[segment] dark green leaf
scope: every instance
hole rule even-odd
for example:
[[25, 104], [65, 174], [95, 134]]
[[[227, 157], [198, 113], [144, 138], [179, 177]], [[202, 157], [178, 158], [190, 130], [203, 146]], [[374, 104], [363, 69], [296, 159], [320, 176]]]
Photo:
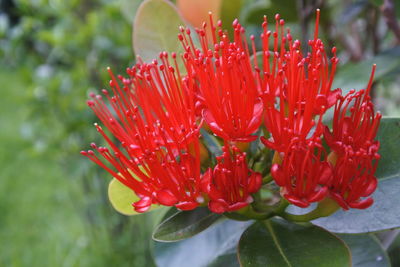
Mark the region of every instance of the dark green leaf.
[[216, 137], [206, 131], [207, 130], [201, 129], [201, 134], [203, 138], [204, 143], [209, 151], [213, 154], [213, 155], [218, 156], [222, 154], [222, 148]]
[[360, 210], [354, 209], [347, 211], [339, 211], [329, 217], [317, 219], [313, 223], [333, 232], [340, 233], [364, 233], [385, 230], [400, 227], [400, 191], [399, 193], [400, 184], [400, 118], [383, 118], [380, 127], [377, 139], [381, 142], [381, 147], [379, 151], [381, 158], [377, 172], [377, 176], [379, 180], [377, 191], [373, 194], [374, 204], [366, 210]]
[[296, 2], [291, 0], [264, 0], [260, 1], [257, 1], [250, 4], [243, 8], [241, 18], [245, 24], [246, 23], [256, 25], [260, 27], [263, 21], [263, 16], [266, 15], [268, 19], [269, 23], [274, 24], [275, 20], [274, 18], [276, 14], [280, 14], [282, 19], [283, 19], [287, 22], [292, 21], [297, 21], [298, 19], [296, 4]]
[[327, 266], [332, 267], [342, 267], [351, 265], [350, 253], [346, 245], [337, 237], [321, 228], [313, 226], [304, 226], [292, 223], [282, 220], [270, 220], [255, 223], [244, 232], [239, 242], [239, 259], [241, 266], [246, 267], [261, 266], [282, 267], [286, 266], [291, 267], [307, 267], [314, 266], [323, 267]]
[[352, 257], [352, 267], [390, 267], [390, 262], [387, 254], [384, 250], [375, 236], [369, 235], [357, 235], [341, 234], [337, 236], [344, 241], [350, 249]]
[[155, 260], [158, 266], [167, 267], [187, 266], [194, 267], [202, 267], [206, 266], [221, 267], [234, 267], [239, 266], [237, 259], [236, 250], [237, 244], [242, 233], [251, 224], [248, 222], [239, 222], [230, 220], [226, 220], [218, 224], [213, 225], [203, 232], [189, 239], [172, 243], [167, 243], [155, 242]]
[[377, 138], [380, 142], [380, 146], [379, 153], [381, 156], [376, 174], [379, 179], [391, 179], [396, 177], [399, 178], [400, 176], [400, 126], [400, 118], [383, 118], [381, 122]]
[[177, 11], [174, 5], [165, 0], [147, 0], [142, 3], [137, 11], [133, 29], [133, 45], [135, 53], [141, 57], [144, 61], [149, 62], [158, 57], [159, 53], [163, 51], [181, 53], [183, 49], [177, 37], [179, 32], [178, 27], [184, 25], [183, 20]]
[[173, 242], [185, 239], [193, 236], [201, 232], [206, 229], [221, 218], [222, 218], [222, 215], [213, 213], [209, 211], [207, 207], [201, 207], [194, 210], [188, 211], [181, 211], [176, 213], [161, 223], [155, 230], [153, 234], [153, 239], [157, 241], [166, 242]]

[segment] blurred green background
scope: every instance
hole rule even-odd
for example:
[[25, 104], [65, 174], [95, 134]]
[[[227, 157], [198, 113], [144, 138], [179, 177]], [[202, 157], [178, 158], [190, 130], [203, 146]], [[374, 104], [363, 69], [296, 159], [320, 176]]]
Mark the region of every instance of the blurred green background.
[[[152, 214], [130, 217], [120, 215], [112, 209], [107, 199], [108, 175], [79, 154], [80, 150], [88, 148], [88, 144], [93, 141], [101, 142], [91, 123], [96, 121], [85, 101], [89, 92], [103, 88], [107, 83], [106, 67], [111, 66], [115, 73], [122, 73], [126, 67], [134, 63], [134, 55], [131, 44], [132, 22], [140, 0], [1, 0], [0, 19], [0, 128], [0, 266], [153, 266], [150, 245], [150, 236], [154, 219]], [[321, 36], [329, 48], [334, 44], [338, 47], [341, 64], [335, 83], [337, 87], [361, 89], [367, 83], [372, 62], [379, 65], [373, 92], [373, 96], [379, 110], [385, 115], [400, 115], [400, 26], [400, 1], [366, 0], [331, 0], [327, 1], [309, 0], [220, 0], [221, 16], [228, 26], [234, 17], [238, 17], [250, 33], [258, 33], [263, 14], [281, 13], [293, 31], [293, 36], [303, 40], [307, 39], [313, 32], [314, 11], [318, 7], [322, 8]], [[178, 0], [177, 4], [185, 19], [194, 24], [195, 5], [199, 0]], [[178, 29], [171, 29], [171, 36], [175, 37]], [[213, 0], [205, 0], [200, 4], [207, 5]]]

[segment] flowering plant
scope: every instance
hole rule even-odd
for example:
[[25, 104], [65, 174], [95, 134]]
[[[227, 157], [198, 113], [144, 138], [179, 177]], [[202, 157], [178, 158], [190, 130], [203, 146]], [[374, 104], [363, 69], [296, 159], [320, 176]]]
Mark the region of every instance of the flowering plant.
[[[357, 214], [369, 213], [367, 209], [374, 205], [374, 193], [378, 187], [377, 171], [385, 136], [377, 137], [379, 126], [392, 127], [397, 121], [382, 118], [381, 114], [375, 111], [370, 95], [376, 66], [372, 66], [371, 77], [364, 90], [345, 92], [338, 88], [332, 88], [338, 60], [335, 47], [328, 50], [318, 35], [320, 13], [317, 9], [314, 36], [306, 45], [294, 39], [284, 20], [277, 14], [271, 30], [265, 16], [260, 36], [262, 51], [256, 52], [255, 36], [246, 39], [245, 30], [236, 19], [233, 23], [233, 38], [223, 29], [221, 21], [215, 22], [211, 14], [208, 22], [194, 31], [188, 27], [180, 27], [178, 40], [182, 48], [182, 54], [161, 52], [158, 58], [146, 63], [139, 57], [136, 64], [126, 70], [126, 76], [115, 76], [110, 69], [110, 90], [102, 89], [102, 95], [91, 94], [88, 104], [105, 127], [95, 124], [97, 130], [107, 142], [108, 148], [91, 144], [92, 150], [80, 152], [102, 167], [114, 177], [109, 188], [110, 201], [117, 210], [128, 215], [148, 212], [163, 206], [170, 207], [152, 235], [156, 241], [174, 242], [193, 236], [213, 225], [213, 231], [226, 234], [234, 245], [238, 242], [238, 260], [242, 266], [265, 266], [266, 262], [274, 266], [316, 266], [311, 255], [300, 255], [301, 245], [314, 253], [323, 255], [335, 266], [349, 265], [350, 259], [349, 247], [327, 230], [338, 232], [332, 225], [338, 210], [360, 210]], [[209, 261], [218, 266], [231, 259], [230, 247]], [[158, 259], [164, 264], [174, 266], [183, 265], [162, 254]], [[352, 232], [359, 233], [387, 229], [385, 225], [378, 229], [360, 229]], [[156, 244], [159, 251], [165, 250], [166, 245]], [[316, 219], [325, 217], [334, 219], [320, 221]], [[334, 111], [330, 121], [328, 110]], [[398, 169], [391, 169], [392, 173], [398, 175]]]

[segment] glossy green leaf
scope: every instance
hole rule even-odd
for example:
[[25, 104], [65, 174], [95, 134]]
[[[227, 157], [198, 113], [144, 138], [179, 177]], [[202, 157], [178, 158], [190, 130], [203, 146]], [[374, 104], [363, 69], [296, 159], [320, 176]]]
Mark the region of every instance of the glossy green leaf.
[[141, 57], [144, 61], [149, 62], [157, 58], [162, 51], [181, 53], [183, 49], [177, 37], [179, 30], [179, 26], [184, 25], [184, 22], [174, 6], [171, 2], [164, 0], [146, 0], [138, 8], [133, 28], [133, 45], [135, 53]]
[[213, 213], [209, 211], [207, 207], [203, 207], [188, 211], [181, 211], [176, 213], [161, 223], [155, 230], [153, 234], [153, 239], [157, 241], [166, 242], [173, 242], [185, 239], [193, 236], [201, 232], [206, 229], [221, 218], [222, 218], [222, 215]]
[[375, 236], [369, 235], [359, 235], [339, 234], [338, 237], [344, 241], [350, 249], [352, 258], [352, 267], [390, 267], [390, 261], [386, 252], [382, 247], [379, 241]]
[[379, 180], [377, 190], [373, 193], [374, 203], [370, 208], [363, 210], [352, 209], [348, 211], [339, 211], [329, 217], [317, 219], [313, 223], [333, 232], [340, 233], [364, 233], [385, 230], [400, 227], [400, 149], [400, 118], [383, 118], [379, 129], [377, 138], [380, 142], [381, 146], [379, 152], [381, 157], [376, 174]]
[[343, 267], [351, 265], [351, 260], [350, 253], [346, 245], [334, 235], [321, 228], [313, 226], [304, 226], [292, 223], [282, 220], [269, 220], [262, 222], [257, 222], [247, 229], [240, 238], [238, 255], [241, 266], [246, 267], [264, 266], [273, 267], [308, 267], [312, 266], [325, 267]]
[[379, 153], [381, 156], [376, 174], [377, 178], [381, 180], [384, 179], [400, 178], [400, 118], [392, 118], [386, 117], [382, 119], [377, 137], [380, 143]]
[[157, 266], [168, 267], [186, 266], [195, 267], [203, 267], [207, 266], [220, 267], [239, 267], [239, 264], [237, 260], [236, 250], [239, 239], [244, 230], [251, 224], [248, 222], [241, 222], [230, 220], [227, 220], [213, 225], [201, 233], [191, 238], [182, 241], [171, 243], [154, 242], [154, 253]]
[[139, 198], [131, 189], [127, 187], [117, 180], [118, 179], [113, 178], [109, 184], [108, 189], [108, 196], [111, 203], [115, 210], [122, 214], [127, 215], [132, 215], [141, 214], [134, 211], [134, 210], [131, 204], [139, 200]]

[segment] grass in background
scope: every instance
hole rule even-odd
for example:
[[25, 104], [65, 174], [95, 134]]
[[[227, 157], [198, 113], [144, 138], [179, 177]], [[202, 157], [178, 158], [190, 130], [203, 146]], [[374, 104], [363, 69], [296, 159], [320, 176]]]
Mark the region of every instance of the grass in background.
[[[148, 248], [149, 232], [147, 225], [151, 225], [151, 217], [147, 215], [127, 218], [119, 215], [104, 201], [108, 180], [103, 177], [90, 177], [86, 179], [86, 187], [96, 187], [84, 194], [83, 177], [69, 177], [61, 167], [57, 159], [57, 147], [48, 148], [42, 153], [37, 152], [29, 141], [23, 138], [21, 133], [22, 125], [29, 117], [29, 108], [26, 102], [26, 85], [17, 72], [0, 68], [0, 82], [3, 86], [0, 102], [0, 203], [0, 266], [152, 266]], [[73, 169], [79, 166], [68, 166]], [[81, 157], [77, 151], [77, 157]]]

